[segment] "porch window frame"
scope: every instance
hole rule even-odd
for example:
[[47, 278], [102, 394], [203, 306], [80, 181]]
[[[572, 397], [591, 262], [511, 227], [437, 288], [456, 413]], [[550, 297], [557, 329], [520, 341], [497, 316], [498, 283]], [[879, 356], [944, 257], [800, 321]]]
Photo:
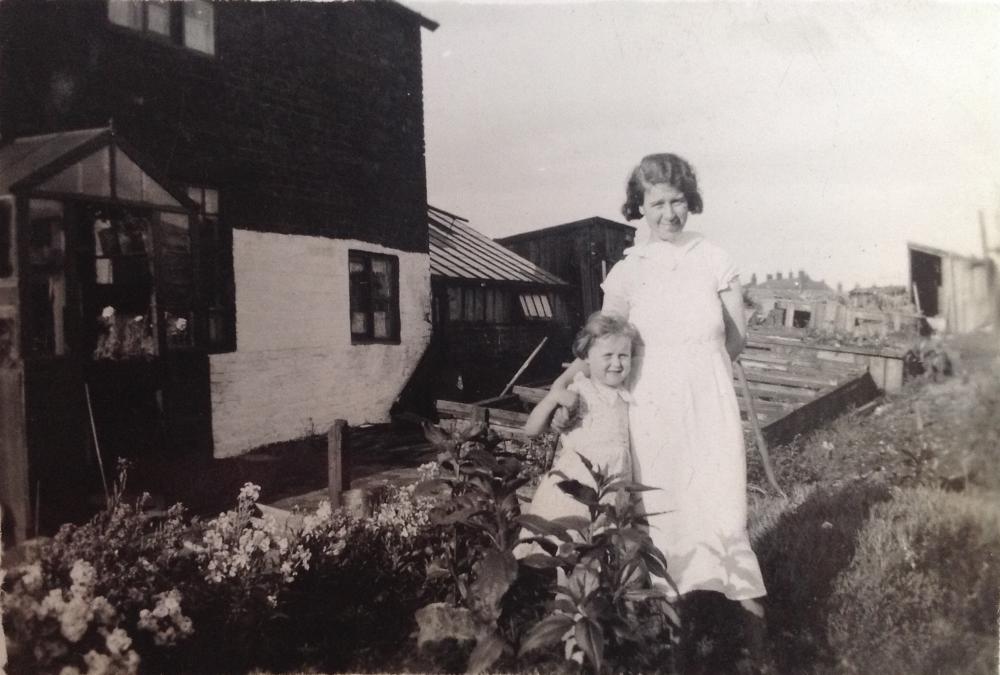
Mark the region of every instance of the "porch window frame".
[[[183, 183], [189, 197], [197, 205], [197, 217], [195, 223], [197, 235], [192, 236], [192, 245], [196, 247], [197, 255], [195, 273], [197, 285], [201, 300], [201, 313], [204, 318], [198, 330], [197, 343], [210, 354], [231, 353], [237, 350], [234, 264], [233, 257], [233, 229], [226, 221], [222, 212], [222, 192], [217, 186], [187, 183]], [[223, 329], [223, 335], [213, 341], [211, 325], [213, 316], [218, 316]], [[214, 193], [214, 205], [208, 196]]]
[[[170, 352], [206, 351], [205, 343], [195, 336], [194, 344], [189, 346], [170, 346], [163, 332], [163, 320], [156, 295], [159, 276], [156, 272], [160, 251], [156, 233], [160, 213], [169, 213], [187, 217], [192, 264], [197, 266], [198, 246], [192, 232], [197, 205], [173, 182], [153, 169], [153, 162], [124, 142], [110, 128], [12, 183], [9, 189], [15, 205], [15, 272], [18, 278], [18, 301], [22, 313], [34, 305], [29, 297], [28, 266], [22, 264], [29, 256], [30, 202], [35, 199], [59, 201], [65, 206], [71, 203], [86, 203], [111, 205], [134, 211], [148, 211], [151, 215], [151, 249], [153, 295], [150, 308], [159, 358]], [[108, 180], [110, 189], [107, 196], [45, 188], [46, 181], [100, 149], [106, 144], [109, 152]], [[118, 152], [124, 154], [175, 203], [159, 203], [122, 197], [117, 187], [118, 178], [116, 168]], [[21, 358], [37, 361], [73, 357], [87, 357], [88, 344], [80, 343], [83, 352], [76, 352], [77, 340], [83, 338], [85, 316], [73, 320], [72, 334], [66, 333], [67, 351], [61, 354], [26, 349], [32, 339], [27, 321], [19, 321], [18, 329]], [[81, 282], [78, 267], [72, 260], [78, 255], [76, 238], [64, 221], [67, 235], [65, 273], [75, 286]], [[196, 281], [192, 288], [192, 309], [198, 314], [200, 301]]]

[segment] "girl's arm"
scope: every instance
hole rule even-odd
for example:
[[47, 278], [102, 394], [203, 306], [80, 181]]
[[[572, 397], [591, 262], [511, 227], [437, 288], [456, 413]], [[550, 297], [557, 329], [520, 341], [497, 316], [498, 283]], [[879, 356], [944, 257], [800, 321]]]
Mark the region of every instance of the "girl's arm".
[[548, 431], [553, 413], [560, 407], [571, 408], [577, 404], [577, 394], [564, 388], [557, 390], [554, 386], [532, 410], [523, 428], [526, 434], [530, 436], [535, 436]]
[[589, 378], [589, 369], [585, 360], [576, 358], [553, 383], [550, 390], [565, 390], [573, 380], [577, 373], [582, 373]]
[[725, 328], [725, 336], [726, 348], [731, 360], [735, 360], [744, 349], [746, 341], [746, 321], [741, 286], [737, 280], [733, 280], [729, 287], [719, 292], [720, 299], [722, 303]]

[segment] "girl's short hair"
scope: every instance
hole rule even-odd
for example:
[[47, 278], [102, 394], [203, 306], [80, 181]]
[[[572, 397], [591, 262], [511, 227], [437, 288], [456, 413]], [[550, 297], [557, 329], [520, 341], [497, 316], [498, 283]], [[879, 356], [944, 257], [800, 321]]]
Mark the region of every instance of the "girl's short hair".
[[668, 153], [646, 155], [634, 169], [628, 179], [626, 187], [626, 200], [622, 207], [622, 213], [625, 219], [630, 221], [642, 218], [640, 208], [643, 203], [645, 190], [650, 186], [660, 184], [668, 184], [680, 191], [686, 198], [689, 212], [695, 214], [701, 213], [703, 209], [703, 201], [698, 189], [697, 178], [694, 170], [690, 163], [676, 155]]
[[573, 344], [573, 353], [577, 358], [586, 359], [590, 349], [596, 340], [609, 335], [627, 337], [632, 341], [633, 351], [639, 340], [639, 335], [635, 326], [617, 314], [606, 314], [599, 311], [590, 315], [584, 325], [575, 337]]

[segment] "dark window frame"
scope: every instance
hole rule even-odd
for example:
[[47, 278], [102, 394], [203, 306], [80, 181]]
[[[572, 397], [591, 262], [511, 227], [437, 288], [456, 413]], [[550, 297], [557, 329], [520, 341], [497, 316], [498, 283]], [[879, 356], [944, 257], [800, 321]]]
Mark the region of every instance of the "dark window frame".
[[[211, 10], [212, 33], [210, 51], [191, 45], [186, 34], [186, 19], [185, 12], [188, 2], [179, 2], [168, 0], [157, 3], [150, 0], [108, 0], [107, 19], [113, 28], [141, 35], [149, 39], [174, 46], [208, 58], [214, 58], [216, 54], [215, 4], [210, 0], [205, 0], [204, 5]], [[111, 15], [111, 9], [116, 4], [120, 5], [134, 4], [139, 13], [139, 25], [126, 24], [114, 20]], [[150, 6], [161, 6], [168, 11], [168, 34], [149, 29], [149, 12]]]
[[[401, 344], [399, 277], [399, 256], [355, 249], [349, 249], [348, 255], [349, 314], [348, 323], [352, 344], [358, 345], [369, 344]], [[374, 335], [374, 315], [377, 310], [374, 306], [377, 300], [372, 263], [375, 259], [388, 262], [390, 271], [388, 307], [389, 334], [385, 337], [379, 337]], [[355, 332], [353, 322], [354, 313], [365, 313], [365, 331]], [[362, 269], [355, 272], [351, 271], [352, 263], [361, 263]]]
[[[199, 343], [211, 354], [235, 352], [237, 344], [233, 255], [233, 231], [223, 218], [221, 206], [222, 196], [220, 190], [213, 186], [187, 184], [187, 194], [198, 206], [196, 225], [198, 254], [196, 264], [197, 285], [201, 295], [204, 319], [199, 329]], [[218, 320], [222, 334], [213, 336], [212, 319]]]
[[13, 220], [13, 211], [12, 204], [8, 201], [0, 200], [0, 278], [8, 278], [12, 276], [14, 272], [13, 259], [14, 252], [13, 229], [14, 225]]

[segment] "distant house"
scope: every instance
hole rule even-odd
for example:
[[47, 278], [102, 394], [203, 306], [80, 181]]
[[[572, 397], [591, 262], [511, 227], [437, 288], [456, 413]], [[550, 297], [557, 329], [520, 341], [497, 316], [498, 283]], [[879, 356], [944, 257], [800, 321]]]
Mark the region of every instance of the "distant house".
[[465, 219], [429, 205], [427, 212], [430, 240], [433, 338], [429, 352], [434, 361], [434, 397], [466, 401], [477, 400], [497, 395], [544, 337], [548, 340], [524, 376], [525, 380], [537, 375], [555, 375], [562, 363], [571, 359], [570, 344], [574, 329], [567, 312], [571, 289], [565, 281], [514, 253], [472, 228]]
[[92, 456], [90, 414], [106, 457], [152, 452], [236, 455], [265, 444], [300, 437], [343, 417], [353, 424], [382, 421], [430, 341], [430, 290], [420, 32], [437, 24], [395, 2], [312, 3], [65, 1], [4, 0], [0, 5], [0, 400], [1, 499], [19, 505], [14, 516], [22, 533], [29, 503], [78, 498], [70, 488]]
[[790, 272], [785, 276], [780, 272], [766, 275], [765, 281], [757, 283], [755, 274], [745, 288], [746, 295], [755, 303], [756, 316], [752, 317], [752, 323], [791, 328], [812, 328], [829, 327], [833, 325], [836, 311], [837, 295], [825, 282], [811, 279], [804, 270], [799, 270], [797, 274]]
[[544, 269], [567, 281], [573, 290], [569, 298], [569, 319], [574, 326], [580, 326], [589, 314], [602, 308], [603, 296], [600, 286], [608, 272], [623, 256], [623, 251], [634, 244], [635, 227], [596, 216], [581, 220], [496, 239], [499, 243]]

